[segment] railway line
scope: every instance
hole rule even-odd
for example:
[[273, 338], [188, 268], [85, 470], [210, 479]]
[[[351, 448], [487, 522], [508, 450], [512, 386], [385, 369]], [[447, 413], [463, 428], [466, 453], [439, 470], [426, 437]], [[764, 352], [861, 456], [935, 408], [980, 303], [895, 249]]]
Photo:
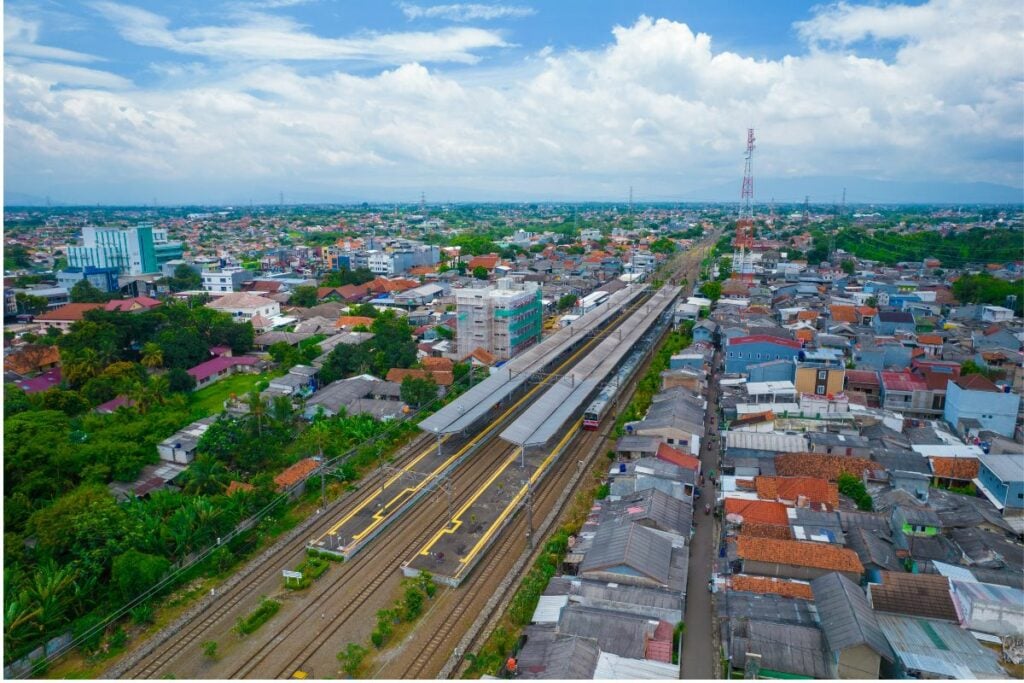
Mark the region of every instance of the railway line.
[[[311, 623], [318, 611], [326, 622], [327, 604], [318, 604], [314, 597], [334, 600], [346, 587], [362, 585], [356, 596], [325, 625], [318, 624], [317, 636], [298, 655], [288, 656], [281, 652], [287, 642], [287, 635], [276, 635], [248, 656], [244, 663], [233, 670], [217, 671], [222, 668], [217, 662], [194, 674], [215, 677], [267, 677], [271, 670], [277, 675], [291, 675], [290, 669], [303, 665], [304, 657], [325, 643], [359, 612], [368, 600], [382, 590], [402, 557], [418, 548], [446, 517], [439, 511], [430, 512], [430, 506], [420, 506], [401, 518], [401, 524], [388, 532], [400, 537], [387, 551], [375, 553], [364, 562], [356, 561], [342, 565], [342, 571], [330, 571], [314, 585], [305, 608], [289, 616], [287, 608], [261, 629], [262, 633], [285, 630], [290, 634], [296, 633], [302, 625]], [[181, 661], [183, 655], [192, 655], [211, 633], [220, 634], [230, 631], [232, 619], [242, 614], [243, 601], [262, 591], [281, 590], [277, 575], [280, 569], [302, 557], [308, 536], [323, 535], [336, 524], [337, 515], [353, 502], [352, 496], [330, 505], [322, 515], [323, 522], [317, 524], [303, 537], [294, 539], [263, 564], [253, 575], [227, 591], [199, 618], [176, 635], [155, 648], [153, 652], [122, 675], [134, 678], [150, 678], [165, 674]], [[472, 466], [456, 470], [459, 480], [454, 482], [458, 490], [472, 491], [511, 447], [507, 445], [495, 446], [498, 440], [491, 436], [472, 459]], [[551, 374], [556, 374], [584, 353], [646, 300], [646, 295], [618, 313], [613, 323], [591, 337]], [[376, 471], [362, 487], [362, 491], [373, 490], [387, 475]], [[487, 431], [492, 434], [516, 411], [510, 409], [497, 421], [488, 426]], [[520, 405], [542, 386], [543, 382], [531, 389], [516, 405]], [[401, 462], [414, 462], [413, 451]], [[284, 616], [289, 618], [283, 625], [276, 622]], [[241, 643], [255, 641], [252, 635]], [[194, 665], [195, 656], [185, 656]]]

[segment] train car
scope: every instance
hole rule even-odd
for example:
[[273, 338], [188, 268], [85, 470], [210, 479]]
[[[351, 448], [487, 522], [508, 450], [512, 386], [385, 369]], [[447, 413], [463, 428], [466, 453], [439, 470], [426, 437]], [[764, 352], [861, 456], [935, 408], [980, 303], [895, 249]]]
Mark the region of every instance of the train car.
[[601, 421], [611, 402], [611, 396], [606, 388], [588, 407], [584, 412], [583, 419], [583, 430], [594, 431], [599, 429]]

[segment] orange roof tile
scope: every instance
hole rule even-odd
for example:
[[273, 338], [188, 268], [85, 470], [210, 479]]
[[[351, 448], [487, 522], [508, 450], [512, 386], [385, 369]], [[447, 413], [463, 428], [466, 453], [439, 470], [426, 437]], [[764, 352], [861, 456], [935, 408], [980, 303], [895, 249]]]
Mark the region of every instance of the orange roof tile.
[[421, 360], [421, 364], [424, 369], [435, 371], [453, 371], [454, 367], [454, 363], [450, 358], [436, 357], [426, 357]]
[[807, 310], [805, 311], [799, 311], [797, 315], [797, 320], [803, 321], [807, 321], [816, 320], [819, 316], [819, 311]]
[[814, 598], [810, 584], [773, 578], [744, 575], [734, 575], [730, 581], [730, 588], [733, 590], [759, 593], [764, 594], [774, 594], [786, 597], [813, 600]]
[[274, 481], [279, 490], [290, 487], [301, 481], [318, 467], [318, 463], [312, 458], [306, 458], [286, 469], [275, 477]]
[[28, 344], [21, 349], [4, 357], [4, 368], [21, 375], [25, 375], [37, 371], [46, 367], [60, 363], [59, 347]]
[[789, 526], [783, 526], [772, 524], [768, 524], [757, 522], [743, 522], [741, 531], [744, 535], [785, 540], [792, 540], [793, 536], [792, 532]]
[[657, 459], [673, 464], [685, 469], [699, 471], [700, 469], [700, 460], [693, 456], [663, 443], [661, 443], [656, 454]]
[[856, 324], [860, 319], [854, 306], [842, 305], [832, 305], [830, 311], [833, 322], [842, 322]]
[[724, 510], [726, 515], [733, 514], [742, 517], [744, 525], [748, 522], [788, 526], [789, 523], [786, 506], [781, 503], [773, 501], [751, 500], [732, 498], [725, 498]]
[[929, 457], [933, 473], [936, 477], [963, 480], [970, 480], [977, 477], [979, 473], [979, 460], [975, 458]]
[[467, 358], [473, 358], [487, 366], [492, 366], [497, 361], [497, 357], [482, 347], [478, 347], [472, 351]]
[[813, 503], [825, 503], [834, 508], [838, 506], [838, 490], [836, 485], [823, 479], [811, 477], [774, 477], [758, 476], [755, 480], [757, 494], [761, 499], [797, 502], [801, 495]]
[[373, 318], [365, 316], [340, 316], [336, 322], [334, 327], [354, 327], [362, 325], [368, 328], [373, 324]]
[[777, 476], [792, 477], [810, 477], [830, 481], [836, 481], [841, 473], [847, 473], [860, 477], [864, 470], [874, 471], [881, 468], [879, 464], [866, 459], [849, 456], [835, 455], [820, 453], [787, 453], [775, 455], [775, 468]]
[[943, 340], [940, 336], [936, 335], [928, 334], [922, 334], [917, 337], [917, 341], [919, 344], [934, 345], [943, 345]]
[[101, 303], [69, 303], [55, 309], [47, 311], [39, 315], [35, 316], [34, 321], [79, 321], [83, 319], [85, 311], [103, 308], [105, 304]]
[[815, 334], [813, 330], [809, 329], [800, 329], [796, 330], [794, 336], [799, 341], [811, 341], [815, 338]]
[[392, 382], [400, 383], [407, 377], [411, 377], [419, 379], [432, 378], [438, 386], [450, 386], [454, 380], [453, 373], [449, 371], [431, 371], [420, 369], [410, 369], [392, 368], [387, 373], [386, 380]]
[[467, 264], [468, 271], [472, 271], [475, 267], [483, 267], [489, 271], [493, 270], [499, 262], [500, 258], [497, 254], [491, 254], [490, 255], [476, 256], [471, 259]]
[[831, 544], [802, 541], [770, 539], [739, 535], [736, 541], [737, 556], [741, 559], [806, 567], [859, 574], [863, 572], [863, 567], [856, 553], [852, 550]]
[[250, 491], [254, 490], [254, 486], [251, 484], [232, 480], [224, 493], [229, 496], [239, 491]]

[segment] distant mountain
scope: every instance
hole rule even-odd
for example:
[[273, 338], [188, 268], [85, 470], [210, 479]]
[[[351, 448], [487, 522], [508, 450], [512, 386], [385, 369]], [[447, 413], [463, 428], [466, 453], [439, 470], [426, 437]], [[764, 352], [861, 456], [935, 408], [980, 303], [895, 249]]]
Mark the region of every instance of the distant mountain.
[[[760, 178], [755, 177], [755, 204], [766, 204], [773, 198], [776, 203], [802, 203], [807, 196], [811, 204], [829, 204], [841, 202], [845, 187], [847, 204], [877, 203], [882, 204], [1005, 204], [1024, 203], [1024, 189], [983, 182], [913, 181], [895, 181], [848, 177]], [[738, 178], [734, 184], [712, 186], [696, 190], [692, 193], [694, 201], [739, 201], [740, 183]]]

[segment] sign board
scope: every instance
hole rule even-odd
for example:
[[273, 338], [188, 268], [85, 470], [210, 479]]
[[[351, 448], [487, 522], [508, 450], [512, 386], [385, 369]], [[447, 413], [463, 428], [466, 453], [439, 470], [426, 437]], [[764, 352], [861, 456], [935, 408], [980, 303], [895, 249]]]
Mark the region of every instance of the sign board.
[[285, 578], [303, 579], [303, 573], [289, 570], [282, 570], [282, 573]]

